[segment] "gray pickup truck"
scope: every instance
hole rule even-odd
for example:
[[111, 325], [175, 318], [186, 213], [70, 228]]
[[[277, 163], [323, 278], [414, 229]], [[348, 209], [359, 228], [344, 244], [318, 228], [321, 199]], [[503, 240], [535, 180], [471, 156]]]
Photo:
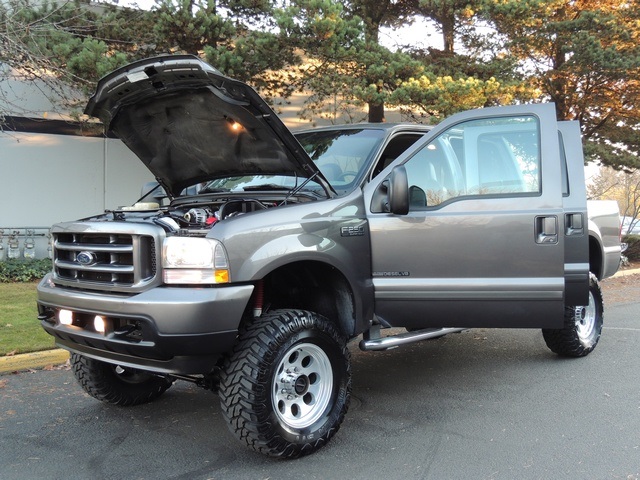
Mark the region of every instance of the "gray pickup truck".
[[39, 321], [60, 347], [70, 350], [72, 370], [87, 394], [114, 405], [134, 405], [157, 399], [179, 378], [218, 392], [223, 412], [231, 431], [252, 449], [272, 456], [297, 457], [316, 451], [336, 433], [348, 409], [351, 387], [349, 341], [359, 338], [364, 351], [382, 350], [474, 327], [540, 328], [550, 350], [564, 356], [584, 356], [595, 348], [602, 330], [603, 304], [598, 280], [614, 274], [620, 253], [618, 209], [588, 218], [580, 132], [576, 122], [557, 122], [553, 105], [545, 104], [487, 108], [454, 115], [437, 126], [369, 124], [316, 129], [293, 135], [255, 92], [192, 56], [170, 56], [139, 61], [102, 78], [85, 112], [101, 119], [147, 166], [160, 184], [134, 205], [52, 227], [54, 267], [38, 286]]

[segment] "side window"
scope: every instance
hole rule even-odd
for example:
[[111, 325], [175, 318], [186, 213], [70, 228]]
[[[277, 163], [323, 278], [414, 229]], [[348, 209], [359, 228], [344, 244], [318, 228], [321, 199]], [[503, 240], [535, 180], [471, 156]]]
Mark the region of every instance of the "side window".
[[410, 209], [416, 209], [436, 206], [448, 200], [461, 194], [463, 190], [463, 178], [458, 160], [444, 137], [441, 136], [423, 148], [405, 164], [409, 181]]
[[512, 196], [536, 194], [540, 192], [540, 139], [538, 122], [535, 117], [526, 116], [475, 120], [458, 124], [442, 133], [408, 160], [405, 165], [408, 175], [410, 190], [410, 208], [414, 210], [423, 208], [436, 207], [444, 202], [460, 197], [495, 196]]
[[393, 161], [402, 154], [418, 140], [423, 136], [423, 134], [413, 133], [404, 133], [395, 136], [391, 139], [380, 156], [378, 162], [374, 168], [370, 178], [372, 178], [376, 176]]
[[561, 132], [558, 132], [560, 149], [561, 165], [562, 183], [562, 187], [563, 197], [567, 197], [570, 193], [569, 186], [568, 171], [566, 153], [564, 145], [564, 140]]

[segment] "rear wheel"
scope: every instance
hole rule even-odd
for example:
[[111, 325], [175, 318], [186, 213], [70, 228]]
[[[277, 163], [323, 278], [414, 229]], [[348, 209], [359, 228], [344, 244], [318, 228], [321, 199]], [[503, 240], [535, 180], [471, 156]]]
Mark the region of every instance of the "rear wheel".
[[600, 286], [595, 275], [590, 274], [589, 303], [585, 306], [571, 306], [565, 307], [565, 318], [564, 329], [542, 329], [543, 336], [547, 345], [553, 352], [563, 356], [578, 357], [587, 355], [595, 348], [599, 340], [603, 324], [603, 301]]
[[120, 406], [132, 406], [151, 402], [163, 394], [173, 383], [169, 380], [144, 371], [118, 366], [73, 353], [70, 360], [73, 373], [82, 387], [90, 396], [107, 403]]
[[337, 432], [348, 408], [351, 388], [350, 358], [346, 343], [333, 323], [318, 314], [305, 311], [279, 310], [263, 316], [244, 328], [234, 349], [221, 372], [220, 395], [223, 413], [232, 432], [254, 450], [272, 456], [294, 458], [312, 453], [324, 445]]

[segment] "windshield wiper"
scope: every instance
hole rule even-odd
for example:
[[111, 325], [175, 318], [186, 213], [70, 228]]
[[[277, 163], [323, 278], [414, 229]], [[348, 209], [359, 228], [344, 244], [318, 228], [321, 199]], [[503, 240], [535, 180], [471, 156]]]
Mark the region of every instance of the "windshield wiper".
[[289, 191], [292, 189], [289, 187], [287, 187], [271, 183], [270, 184], [252, 185], [243, 187], [244, 192], [245, 191], [249, 191], [268, 190], [282, 190]]
[[214, 188], [210, 187], [203, 187], [198, 193], [198, 194], [207, 193], [221, 193], [230, 192], [230, 189], [226, 188], [220, 188], [218, 187]]

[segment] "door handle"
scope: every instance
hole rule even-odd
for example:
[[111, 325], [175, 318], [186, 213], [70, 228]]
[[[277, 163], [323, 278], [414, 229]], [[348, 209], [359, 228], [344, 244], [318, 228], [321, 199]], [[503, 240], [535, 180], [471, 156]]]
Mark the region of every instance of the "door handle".
[[583, 215], [580, 213], [567, 213], [565, 218], [566, 236], [579, 235], [584, 235], [584, 228]]
[[558, 244], [558, 223], [557, 216], [540, 216], [535, 218], [535, 231], [536, 243], [541, 244]]

